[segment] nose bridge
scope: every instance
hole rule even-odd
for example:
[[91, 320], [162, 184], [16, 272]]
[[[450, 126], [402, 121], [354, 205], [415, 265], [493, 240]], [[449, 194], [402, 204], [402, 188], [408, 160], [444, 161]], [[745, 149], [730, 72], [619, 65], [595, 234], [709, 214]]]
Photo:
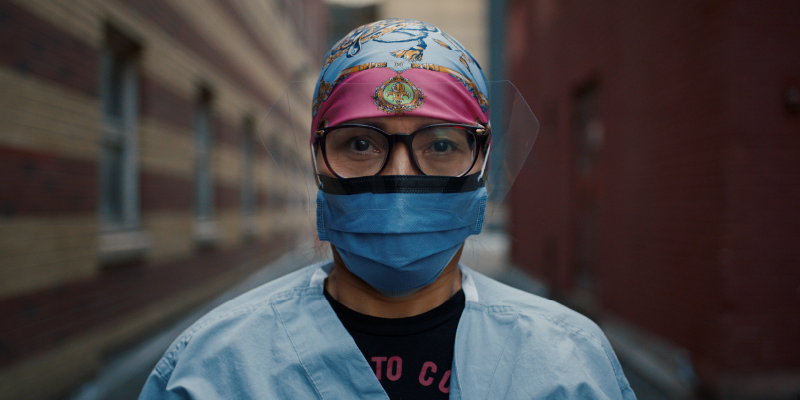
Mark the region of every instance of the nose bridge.
[[417, 171], [412, 160], [411, 146], [410, 137], [407, 135], [393, 135], [395, 139], [390, 152], [388, 162], [384, 169], [381, 171], [380, 175], [420, 175], [421, 173]]

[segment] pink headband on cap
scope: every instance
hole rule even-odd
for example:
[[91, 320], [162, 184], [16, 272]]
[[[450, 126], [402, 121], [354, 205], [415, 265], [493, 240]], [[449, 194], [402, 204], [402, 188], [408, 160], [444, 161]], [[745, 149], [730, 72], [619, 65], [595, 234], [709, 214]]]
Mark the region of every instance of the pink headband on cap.
[[[469, 90], [459, 80], [447, 73], [418, 68], [408, 69], [399, 74], [387, 68], [374, 68], [354, 73], [335, 86], [312, 120], [312, 131], [317, 130], [324, 119], [328, 127], [357, 119], [403, 115], [435, 118], [451, 122], [472, 124], [476, 122], [487, 123], [489, 119]], [[311, 138], [312, 144], [316, 137], [312, 134]]]

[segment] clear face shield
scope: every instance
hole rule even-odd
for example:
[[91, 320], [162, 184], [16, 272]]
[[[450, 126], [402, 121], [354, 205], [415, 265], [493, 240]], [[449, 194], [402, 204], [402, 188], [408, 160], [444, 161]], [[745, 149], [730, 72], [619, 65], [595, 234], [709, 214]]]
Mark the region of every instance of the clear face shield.
[[[258, 128], [259, 135], [270, 156], [271, 178], [277, 191], [286, 194], [289, 209], [302, 210], [309, 223], [316, 226], [319, 239], [333, 244], [349, 269], [383, 293], [392, 296], [405, 295], [433, 281], [461, 247], [467, 236], [480, 234], [484, 225], [503, 226], [504, 213], [498, 211], [532, 146], [538, 131], [538, 122], [523, 98], [509, 81], [488, 83], [489, 95], [493, 102], [490, 124], [455, 122], [433, 116], [447, 114], [437, 110], [429, 115], [401, 116], [368, 110], [367, 115], [359, 115], [351, 103], [341, 101], [333, 106], [341, 107], [334, 118], [317, 118], [313, 131], [308, 113], [314, 106], [314, 82], [293, 82], [283, 93]], [[423, 94], [437, 92], [436, 85], [454, 85], [453, 81], [423, 83], [421, 92], [407, 85], [385, 85], [381, 82], [351, 84], [360, 86], [345, 89], [371, 94], [370, 106], [392, 111], [433, 100]], [[448, 103], [436, 99], [438, 106], [449, 107]]]

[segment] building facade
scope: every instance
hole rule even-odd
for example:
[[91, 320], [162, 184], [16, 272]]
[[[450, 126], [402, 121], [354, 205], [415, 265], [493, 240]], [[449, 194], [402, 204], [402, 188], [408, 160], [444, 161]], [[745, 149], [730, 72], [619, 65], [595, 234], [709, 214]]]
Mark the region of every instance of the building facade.
[[[264, 118], [281, 95], [299, 105], [310, 101], [310, 93], [284, 90], [292, 80], [314, 80], [324, 52], [326, 7], [321, 0], [111, 0], [0, 0], [0, 284], [0, 386], [6, 399], [42, 399], [62, 397], [95, 372], [104, 359], [218, 293], [284, 250], [313, 227], [295, 222], [306, 217], [303, 171], [277, 167], [272, 156], [305, 158], [309, 155], [281, 137], [290, 126], [308, 126], [308, 110], [289, 109], [282, 101]], [[262, 143], [270, 143], [272, 154]]]
[[[548, 283], [555, 297], [601, 320], [615, 319], [671, 349], [654, 357], [650, 377], [655, 385], [725, 398], [796, 398], [800, 392], [800, 247], [800, 190], [800, 24], [800, 4], [783, 1], [750, 2], [744, 1], [566, 2], [547, 0], [508, 1], [508, 72], [539, 118], [541, 127], [535, 146], [510, 196], [513, 262]], [[622, 363], [642, 363], [620, 350]]]

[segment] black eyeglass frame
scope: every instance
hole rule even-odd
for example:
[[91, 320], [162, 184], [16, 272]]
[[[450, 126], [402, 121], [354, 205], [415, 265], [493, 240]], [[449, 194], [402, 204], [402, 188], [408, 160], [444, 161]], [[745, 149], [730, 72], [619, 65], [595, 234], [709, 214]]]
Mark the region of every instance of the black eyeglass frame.
[[[491, 136], [491, 129], [483, 124], [475, 125], [451, 123], [439, 123], [424, 126], [410, 133], [400, 133], [390, 134], [379, 128], [371, 125], [359, 124], [341, 124], [318, 129], [315, 133], [315, 144], [319, 144], [320, 150], [322, 151], [323, 159], [328, 168], [337, 178], [344, 179], [348, 179], [338, 174], [331, 166], [328, 160], [325, 146], [327, 134], [332, 131], [343, 128], [353, 127], [360, 128], [367, 128], [380, 133], [387, 138], [389, 151], [379, 170], [372, 176], [377, 176], [384, 170], [390, 159], [391, 155], [391, 150], [396, 142], [404, 143], [408, 150], [413, 166], [423, 175], [428, 175], [422, 170], [417, 162], [412, 146], [413, 139], [418, 133], [427, 129], [438, 127], [452, 127], [465, 128], [475, 136], [477, 149], [483, 149], [487, 143], [487, 139]], [[462, 174], [458, 177], [466, 176], [473, 168], [478, 158], [476, 153], [469, 168]]]

